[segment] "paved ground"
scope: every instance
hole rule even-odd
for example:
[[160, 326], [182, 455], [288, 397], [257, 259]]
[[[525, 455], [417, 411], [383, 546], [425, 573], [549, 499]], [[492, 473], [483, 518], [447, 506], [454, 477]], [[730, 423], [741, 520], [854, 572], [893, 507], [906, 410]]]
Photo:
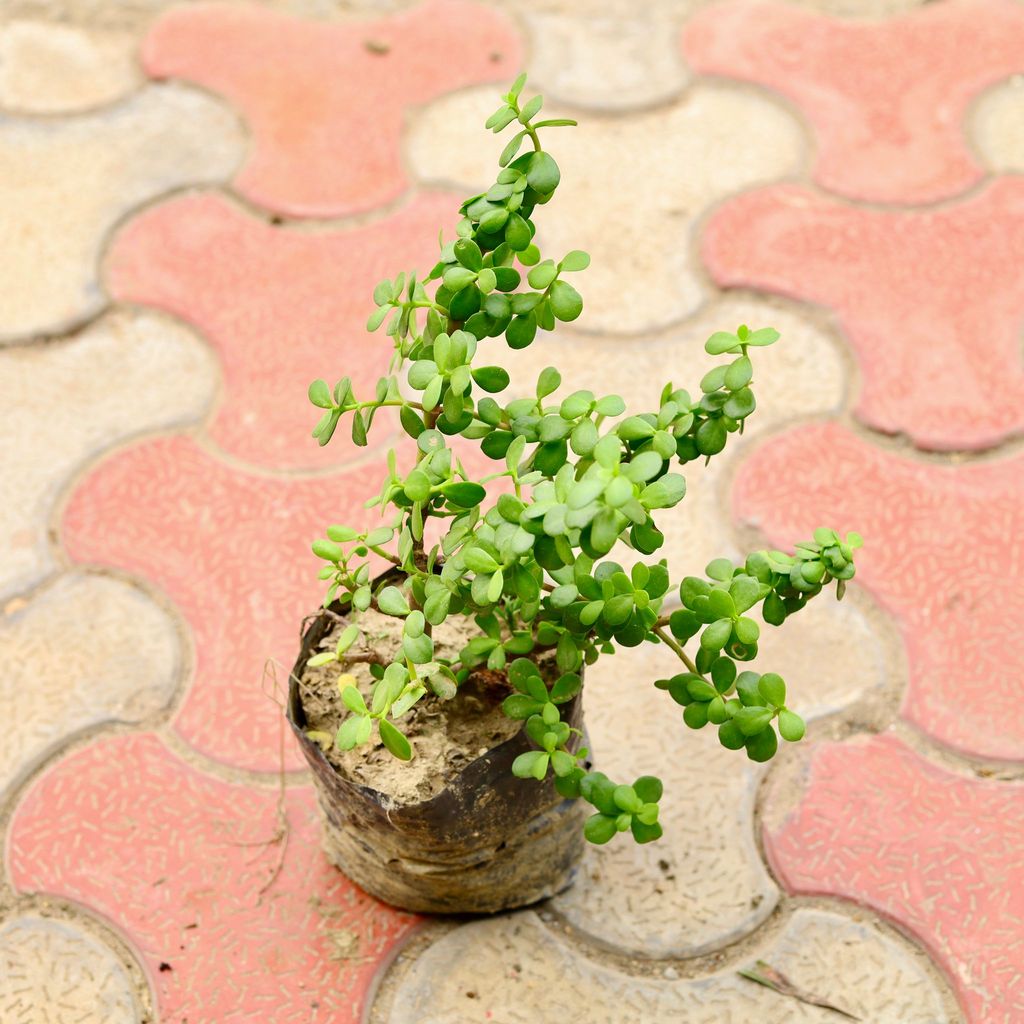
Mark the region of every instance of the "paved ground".
[[[752, 984], [737, 972], [762, 959], [808, 993], [875, 1024], [1019, 1024], [1024, 1018], [1024, 750], [1021, 552], [1024, 402], [1024, 4], [1015, 0], [727, 0], [520, 0], [512, 2], [165, 4], [158, 0], [7, 0], [0, 15], [0, 650], [0, 830], [0, 1018], [6, 1024], [265, 1021], [400, 1024], [840, 1021], [838, 1014]], [[556, 361], [573, 387], [618, 388], [634, 404], [652, 401], [664, 378], [697, 380], [705, 336], [743, 321], [777, 325], [785, 340], [764, 357], [757, 425], [724, 464], [690, 474], [690, 495], [668, 541], [673, 565], [686, 570], [769, 537], [780, 544], [826, 520], [866, 535], [862, 571], [847, 603], [816, 606], [765, 645], [812, 720], [808, 741], [766, 770], [745, 766], [703, 734], [688, 733], [648, 683], [663, 668], [658, 651], [623, 653], [588, 676], [588, 715], [595, 748], [609, 770], [666, 775], [664, 843], [591, 850], [578, 886], [542, 909], [475, 923], [430, 923], [375, 904], [324, 863], [311, 793], [262, 675], [268, 658], [291, 664], [300, 620], [320, 599], [309, 542], [323, 522], [350, 519], [377, 479], [380, 450], [315, 449], [304, 388], [314, 375], [374, 378], [386, 354], [361, 331], [374, 281], [426, 258], [464, 190], [488, 181], [495, 145], [481, 127], [496, 89], [524, 65], [553, 108], [583, 119], [555, 143], [565, 182], [540, 228], [551, 247], [590, 249], [583, 320], [512, 359], [517, 382]], [[632, 716], [615, 706], [623, 684], [642, 694]]]

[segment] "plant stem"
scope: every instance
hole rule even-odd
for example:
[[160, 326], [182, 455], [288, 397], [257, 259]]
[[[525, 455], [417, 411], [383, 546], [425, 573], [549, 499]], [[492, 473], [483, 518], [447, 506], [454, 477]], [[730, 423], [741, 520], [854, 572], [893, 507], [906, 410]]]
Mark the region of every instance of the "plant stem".
[[703, 674], [698, 671], [696, 665], [677, 641], [672, 637], [660, 626], [656, 624], [652, 629], [653, 633], [675, 652], [688, 668], [690, 672], [703, 678]]

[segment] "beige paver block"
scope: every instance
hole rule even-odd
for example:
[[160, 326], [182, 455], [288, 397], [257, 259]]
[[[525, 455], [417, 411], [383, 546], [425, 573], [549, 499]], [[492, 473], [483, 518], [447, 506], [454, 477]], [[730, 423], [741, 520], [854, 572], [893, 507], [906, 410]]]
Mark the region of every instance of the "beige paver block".
[[25, 912], [0, 923], [0, 1019], [6, 1024], [134, 1024], [142, 1019], [142, 1012], [129, 975], [113, 950], [72, 922], [48, 918]]
[[884, 932], [871, 922], [829, 911], [798, 909], [779, 937], [731, 966], [706, 976], [669, 981], [637, 976], [587, 958], [529, 912], [472, 923], [447, 934], [423, 953], [399, 984], [387, 1022], [391, 1024], [473, 1024], [489, 1020], [520, 1024], [557, 1020], [562, 1024], [748, 1024], [833, 1024], [840, 1017], [834, 1011], [798, 1002], [740, 977], [736, 971], [762, 958], [803, 989], [864, 1020], [880, 1024], [948, 1024], [957, 1018], [947, 1015], [942, 992], [909, 943]]
[[[538, 241], [546, 255], [558, 258], [577, 247], [592, 254], [591, 268], [577, 277], [587, 306], [579, 324], [587, 330], [631, 334], [666, 326], [695, 311], [706, 293], [693, 259], [690, 235], [696, 221], [715, 201], [740, 190], [796, 172], [802, 161], [803, 135], [795, 119], [765, 95], [751, 90], [702, 83], [674, 105], [626, 117], [584, 116], [579, 127], [549, 129], [545, 142], [561, 167], [563, 181], [550, 205], [537, 211]], [[457, 182], [469, 189], [484, 188], [494, 180], [501, 144], [482, 124], [498, 103], [495, 89], [484, 88], [457, 94], [429, 105], [411, 121], [407, 149], [413, 170], [424, 182]], [[544, 116], [574, 116], [553, 104]]]
[[30, 587], [54, 567], [48, 530], [53, 506], [74, 472], [89, 459], [125, 437], [198, 420], [212, 401], [219, 374], [214, 356], [190, 329], [153, 312], [120, 310], [107, 315], [75, 337], [43, 346], [13, 347], [0, 352], [0, 488], [5, 498], [0, 504], [0, 598]]
[[975, 105], [968, 120], [968, 132], [983, 161], [992, 171], [1002, 173], [1024, 173], [1024, 75], [1017, 75], [986, 92]]
[[42, 113], [56, 113], [82, 110], [114, 101], [135, 88], [143, 80], [135, 60], [136, 37], [130, 32], [98, 29], [87, 30], [48, 22], [19, 19], [0, 26], [0, 106], [8, 110]]
[[98, 276], [98, 265], [104, 240], [117, 221], [138, 205], [187, 184], [215, 182], [228, 178], [241, 157], [244, 143], [239, 121], [227, 107], [200, 92], [175, 84], [151, 85], [119, 104], [69, 119], [0, 119], [0, 275], [5, 283], [0, 301], [0, 341], [69, 329], [96, 314], [106, 301]]
[[0, 708], [7, 726], [0, 734], [0, 794], [15, 784], [76, 731], [108, 721], [136, 722], [166, 706], [174, 695], [181, 669], [180, 641], [174, 624], [167, 614], [138, 589], [122, 581], [84, 572], [67, 573], [20, 609], [0, 617], [0, 661], [6, 668], [0, 679]]
[[644, 5], [642, 14], [631, 0], [576, 0], [569, 4], [556, 0], [524, 0], [516, 6], [527, 27], [533, 55], [531, 72], [538, 88], [561, 101], [588, 108], [605, 109], [628, 109], [666, 100], [685, 86], [690, 77], [680, 54], [677, 39], [680, 24], [687, 11], [701, 5], [693, 0], [652, 0]]

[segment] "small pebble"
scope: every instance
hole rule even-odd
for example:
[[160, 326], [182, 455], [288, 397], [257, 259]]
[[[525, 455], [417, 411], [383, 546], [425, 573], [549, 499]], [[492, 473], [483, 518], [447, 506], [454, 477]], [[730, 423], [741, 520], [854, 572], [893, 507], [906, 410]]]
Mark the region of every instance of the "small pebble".
[[669, 980], [677, 980], [680, 976], [678, 970], [671, 966], [667, 966], [663, 971], [663, 976]]

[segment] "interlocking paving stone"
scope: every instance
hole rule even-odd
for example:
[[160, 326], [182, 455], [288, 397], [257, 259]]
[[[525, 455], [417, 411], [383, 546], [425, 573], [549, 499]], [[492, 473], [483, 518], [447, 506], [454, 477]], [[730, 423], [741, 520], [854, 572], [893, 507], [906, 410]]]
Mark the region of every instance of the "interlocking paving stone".
[[4, 500], [0, 505], [0, 544], [5, 552], [0, 562], [0, 599], [32, 586], [55, 567], [48, 530], [53, 507], [75, 471], [113, 444], [142, 432], [179, 426], [201, 419], [216, 389], [217, 369], [211, 354], [190, 330], [150, 311], [118, 310], [104, 317], [74, 337], [44, 346], [8, 348], [0, 353], [0, 477]]
[[[760, 861], [754, 842], [754, 796], [764, 771], [739, 752], [723, 749], [712, 726], [695, 733], [682, 722], [682, 709], [652, 683], [685, 670], [675, 655], [664, 648], [623, 649], [586, 670], [585, 719], [597, 767], [618, 782], [627, 783], [646, 773], [664, 779], [661, 820], [666, 834], [659, 842], [641, 846], [619, 838], [602, 847], [587, 847], [578, 883], [552, 903], [572, 924], [600, 943], [642, 957], [686, 957], [720, 948], [751, 931], [773, 911], [778, 891]], [[777, 631], [764, 626], [766, 641], [756, 663], [762, 671], [777, 670], [788, 681], [791, 705], [808, 717], [845, 706], [881, 683], [886, 673], [882, 653], [868, 626], [857, 612], [821, 600]]]
[[[172, 599], [191, 629], [195, 642], [195, 676], [173, 725], [190, 744], [211, 758], [239, 767], [275, 773], [279, 768], [280, 709], [263, 689], [264, 673], [271, 658], [281, 696], [297, 652], [302, 619], [316, 611], [326, 587], [316, 576], [322, 564], [308, 548], [329, 523], [344, 522], [357, 526], [379, 521], [379, 512], [364, 510], [363, 501], [378, 492], [385, 468], [376, 461], [346, 473], [293, 479], [249, 473], [230, 466], [186, 437], [149, 440], [117, 453], [97, 467], [70, 496], [63, 524], [67, 549], [75, 560], [119, 567], [158, 586]], [[285, 765], [291, 769], [305, 764], [288, 738]]]
[[564, 102], [596, 109], [628, 109], [662, 101], [679, 91], [690, 80], [674, 40], [681, 17], [696, 3], [673, 0], [652, 0], [645, 5], [642, 16], [628, 0], [576, 0], [571, 4], [541, 0], [528, 0], [516, 6], [530, 33], [532, 56], [529, 69], [535, 86]]
[[[638, 333], [665, 326], [696, 310], [705, 294], [692, 260], [687, 233], [714, 201], [748, 186], [796, 172], [802, 157], [802, 134], [794, 119], [764, 95], [707, 84], [694, 89], [673, 106], [624, 118], [584, 117], [578, 127], [549, 129], [543, 141], [560, 165], [563, 181], [549, 206], [537, 211], [538, 241], [545, 254], [557, 259], [576, 247], [590, 252], [593, 262], [583, 278], [590, 296], [582, 327], [622, 334]], [[458, 181], [475, 190], [493, 183], [502, 142], [482, 127], [496, 104], [494, 89], [476, 89], [430, 104], [410, 126], [408, 148], [411, 164], [422, 181]], [[552, 104], [550, 117], [575, 115]]]
[[217, 181], [231, 174], [242, 152], [243, 138], [236, 117], [222, 104], [192, 89], [177, 85], [150, 86], [120, 103], [88, 114], [56, 119], [0, 118], [0, 150], [3, 154], [3, 185], [0, 212], [6, 228], [0, 241], [0, 272], [4, 280], [4, 297], [0, 305], [0, 341], [42, 333], [56, 333], [78, 325], [100, 311], [106, 300], [97, 277], [97, 264], [106, 236], [118, 220], [149, 199], [189, 184]]
[[1020, 363], [1020, 327], [1024, 309], [1024, 278], [1015, 270], [1024, 242], [1024, 180], [1000, 177], [969, 198], [937, 209], [907, 212], [869, 210], [837, 201], [796, 185], [777, 185], [732, 199], [712, 215], [703, 236], [702, 255], [718, 284], [766, 289], [832, 307], [859, 363], [863, 381], [856, 413], [869, 427], [889, 433], [903, 432], [920, 447], [949, 450], [978, 449], [998, 444], [1024, 428], [1024, 375]]
[[741, 79], [778, 91], [795, 103], [813, 125], [818, 141], [814, 179], [825, 188], [859, 199], [887, 203], [926, 203], [958, 194], [978, 182], [983, 172], [964, 143], [962, 120], [973, 97], [1000, 79], [1024, 69], [1024, 10], [1016, 0], [950, 0], [877, 23], [832, 19], [772, 0], [734, 0], [702, 10], [684, 26], [682, 50], [695, 72]]
[[762, 530], [779, 545], [826, 522], [841, 530], [857, 529], [866, 541], [857, 558], [857, 580], [873, 593], [900, 625], [909, 664], [909, 682], [900, 713], [934, 738], [965, 753], [984, 758], [1024, 759], [1024, 719], [1008, 711], [1019, 697], [1019, 681], [1024, 665], [1016, 639], [1024, 610], [1024, 592], [1017, 586], [1011, 541], [1023, 527], [1020, 497], [1021, 459], [1019, 455], [979, 463], [943, 465], [918, 461], [885, 451], [833, 423], [795, 429], [762, 445], [741, 468], [733, 491], [737, 518]]
[[[322, 376], [332, 385], [342, 376], [351, 376], [358, 397], [369, 400], [379, 376], [387, 371], [393, 347], [383, 328], [374, 335], [366, 333], [366, 319], [373, 310], [372, 291], [379, 280], [416, 268], [423, 276], [437, 259], [437, 233], [443, 226], [451, 238], [460, 200], [453, 194], [429, 193], [368, 225], [338, 229], [301, 230], [267, 224], [218, 194], [189, 195], [159, 205], [134, 218], [114, 240], [106, 268], [109, 287], [116, 298], [163, 308], [195, 325], [217, 350], [226, 389], [208, 432], [214, 441], [232, 455], [266, 468], [323, 468], [363, 456], [349, 441], [346, 427], [322, 450], [309, 435], [320, 415], [305, 396], [309, 382]], [[381, 416], [370, 440], [378, 448], [395, 437], [383, 427], [387, 418], [397, 430], [396, 417]]]
[[473, 1024], [485, 1021], [519, 1024], [556, 1020], [571, 1024], [649, 1024], [654, 1021], [676, 1024], [719, 1024], [755, 1021], [767, 1024], [832, 1024], [840, 1017], [833, 1011], [802, 1004], [740, 977], [735, 971], [761, 957], [802, 988], [865, 1020], [883, 1024], [954, 1024], [945, 1013], [940, 989], [905, 941], [883, 932], [868, 921], [831, 912], [799, 909], [781, 934], [735, 966], [699, 978], [670, 981], [631, 976], [614, 967], [594, 962], [566, 943], [531, 911], [466, 925], [434, 943], [411, 968], [397, 990], [387, 1024]]
[[0, 681], [0, 706], [6, 708], [12, 727], [0, 733], [0, 796], [80, 729], [111, 721], [136, 722], [166, 706], [175, 693], [180, 673], [181, 652], [173, 621], [149, 598], [123, 581], [85, 573], [68, 573], [19, 610], [0, 617], [0, 657], [7, 668]]
[[22, 913], [0, 920], [0, 1016], [6, 1024], [136, 1024], [143, 1019], [130, 976], [111, 949], [74, 923], [40, 916], [34, 913]]
[[133, 55], [137, 41], [131, 32], [96, 29], [89, 30], [37, 20], [18, 19], [0, 26], [0, 108], [39, 113], [61, 113], [89, 108], [113, 101], [132, 90], [142, 80]]
[[798, 799], [769, 790], [766, 847], [778, 877], [790, 891], [832, 894], [870, 905], [926, 944], [948, 972], [972, 1023], [1011, 1024], [1024, 1016], [1024, 993], [1020, 984], [1024, 944], [1024, 784], [967, 777], [925, 761], [894, 736], [875, 736], [812, 747], [803, 793]]
[[519, 39], [510, 21], [501, 12], [463, 0], [428, 0], [415, 8], [381, 18], [329, 22], [304, 20], [254, 5], [198, 3], [169, 11], [158, 21], [144, 43], [142, 57], [146, 71], [155, 78], [177, 77], [196, 82], [226, 97], [244, 116], [252, 134], [248, 159], [235, 178], [234, 188], [261, 206], [297, 217], [327, 217], [367, 210], [396, 198], [407, 185], [400, 154], [401, 127], [409, 109], [456, 89], [482, 82], [512, 82], [521, 62]]
[[1024, 75], [1018, 75], [994, 87], [980, 98], [971, 113], [968, 123], [968, 131], [985, 164], [992, 170], [999, 173], [1024, 173]]
[[156, 989], [162, 1021], [267, 1020], [282, 1024], [307, 1024], [312, 1020], [355, 1024], [375, 969], [415, 919], [371, 900], [329, 865], [319, 848], [319, 823], [311, 788], [288, 789], [285, 806], [290, 829], [286, 846], [277, 840], [277, 790], [226, 783], [185, 765], [152, 733], [102, 738], [60, 762], [36, 780], [15, 812], [10, 829], [8, 856], [12, 881], [19, 890], [40, 891], [86, 903], [121, 929], [140, 952]]

